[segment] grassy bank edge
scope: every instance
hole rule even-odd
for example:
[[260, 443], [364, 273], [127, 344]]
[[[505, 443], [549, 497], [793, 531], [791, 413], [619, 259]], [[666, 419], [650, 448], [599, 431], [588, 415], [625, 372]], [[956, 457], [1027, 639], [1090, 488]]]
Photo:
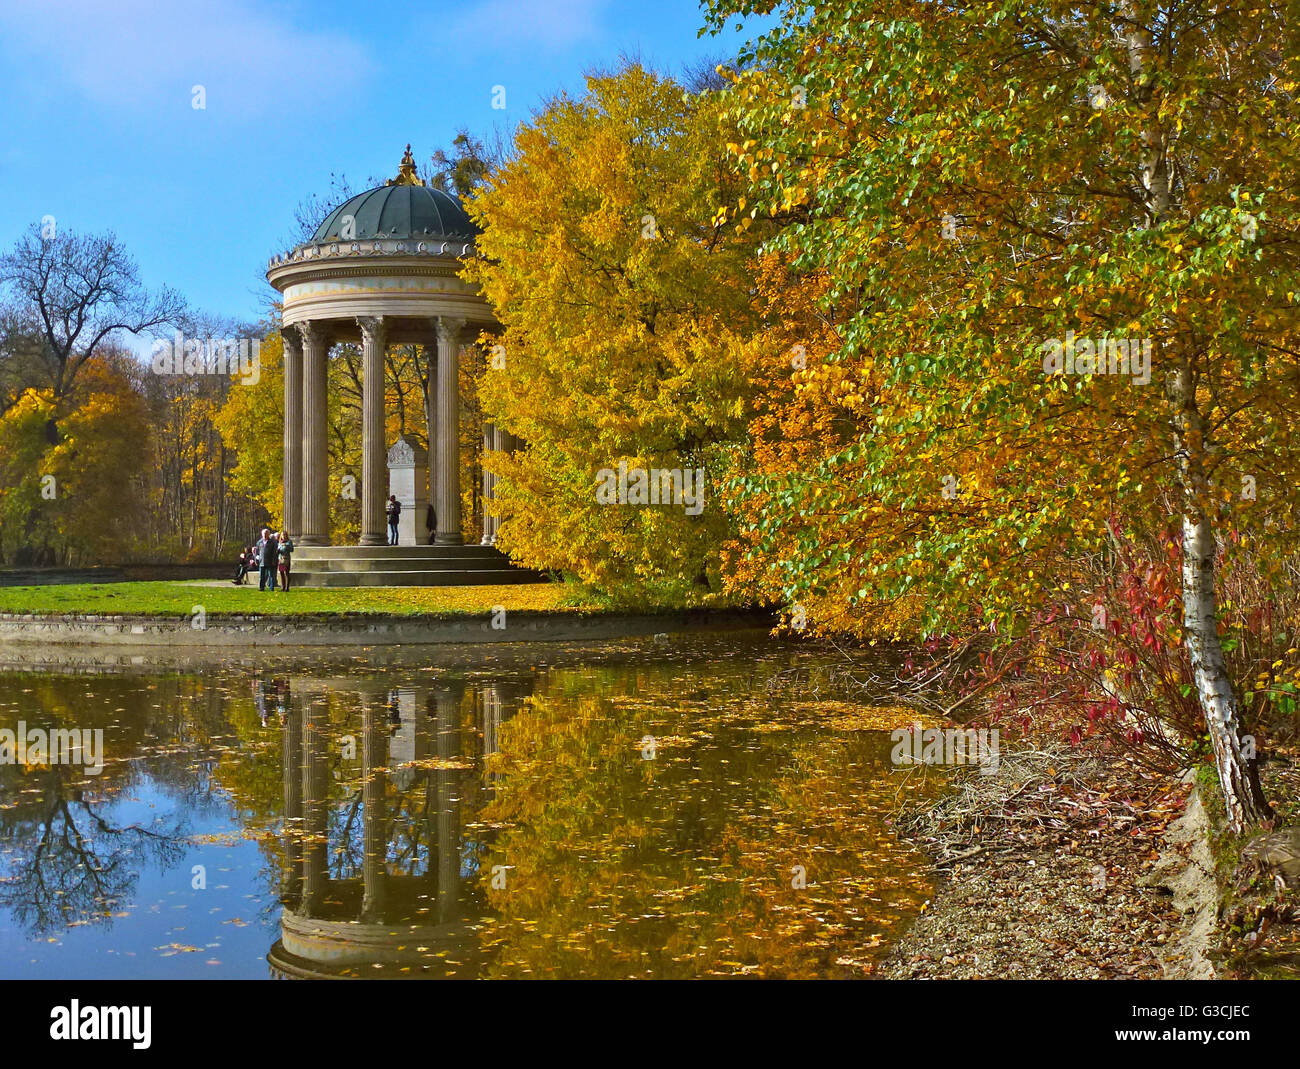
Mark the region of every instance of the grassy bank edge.
[[258, 617], [299, 619], [448, 618], [489, 615], [498, 611], [534, 615], [570, 614], [583, 616], [666, 615], [699, 610], [731, 611], [749, 608], [734, 599], [711, 598], [692, 606], [616, 602], [572, 582], [460, 587], [415, 587], [307, 588], [286, 592], [259, 592], [255, 585], [242, 587], [201, 580], [166, 580], [0, 587], [0, 615], [43, 617], [139, 617], [188, 619], [201, 609], [208, 618]]

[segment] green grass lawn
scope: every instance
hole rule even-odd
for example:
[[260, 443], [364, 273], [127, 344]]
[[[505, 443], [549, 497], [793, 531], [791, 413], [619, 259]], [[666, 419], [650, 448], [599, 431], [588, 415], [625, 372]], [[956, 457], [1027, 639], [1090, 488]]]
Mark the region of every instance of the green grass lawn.
[[42, 614], [75, 613], [117, 615], [145, 614], [187, 616], [200, 604], [208, 616], [255, 613], [269, 615], [337, 614], [342, 615], [487, 615], [498, 605], [508, 611], [599, 612], [602, 606], [573, 586], [557, 583], [464, 587], [445, 587], [305, 589], [271, 593], [258, 591], [255, 580], [251, 586], [236, 587], [228, 581], [190, 580], [0, 587], [0, 612]]

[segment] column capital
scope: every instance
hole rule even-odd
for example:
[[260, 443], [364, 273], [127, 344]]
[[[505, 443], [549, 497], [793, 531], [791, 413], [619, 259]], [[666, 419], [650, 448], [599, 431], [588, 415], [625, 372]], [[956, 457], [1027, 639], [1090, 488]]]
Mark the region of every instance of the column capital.
[[373, 341], [382, 346], [385, 342], [388, 329], [388, 320], [382, 316], [357, 316], [355, 320], [363, 336], [363, 341]]
[[437, 321], [436, 330], [440, 342], [449, 346], [458, 347], [461, 343], [461, 335], [467, 322], [462, 318], [455, 318], [444, 316], [439, 316]]
[[294, 325], [297, 329], [304, 345], [314, 348], [319, 348], [327, 347], [330, 341], [332, 333], [324, 321], [318, 320], [302, 321]]
[[303, 343], [303, 339], [301, 330], [299, 324], [289, 324], [282, 327], [280, 332], [282, 339], [286, 345], [296, 350], [301, 350]]

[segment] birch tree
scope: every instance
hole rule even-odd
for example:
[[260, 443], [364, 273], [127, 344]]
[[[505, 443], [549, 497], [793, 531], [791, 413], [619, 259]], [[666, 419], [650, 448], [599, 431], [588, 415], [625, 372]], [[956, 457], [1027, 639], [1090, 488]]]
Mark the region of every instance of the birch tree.
[[1060, 562], [1101, 547], [1113, 522], [1181, 536], [1184, 638], [1231, 825], [1240, 830], [1266, 816], [1219, 632], [1216, 581], [1224, 554], [1244, 548], [1274, 562], [1294, 544], [1298, 446], [1290, 426], [1300, 397], [1295, 126], [1300, 47], [1294, 4], [993, 2], [966, 6], [902, 0], [775, 4], [711, 0], [712, 20], [776, 11], [780, 23], [745, 53], [730, 95], [741, 134], [732, 151], [749, 172], [754, 210], [798, 217], [770, 246], [800, 272], [826, 279], [825, 307], [844, 309], [835, 350], [796, 375], [798, 405], [835, 414], [836, 439], [812, 462], [793, 470], [753, 472], [737, 489], [764, 506], [749, 543], [790, 600], [831, 590], [862, 613], [908, 600], [931, 631], [981, 621], [1005, 635], [1031, 607], [1070, 586]]

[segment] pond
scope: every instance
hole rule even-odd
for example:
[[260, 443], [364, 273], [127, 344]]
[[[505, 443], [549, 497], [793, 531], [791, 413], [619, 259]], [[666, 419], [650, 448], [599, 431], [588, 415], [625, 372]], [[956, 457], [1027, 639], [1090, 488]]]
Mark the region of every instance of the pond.
[[[179, 656], [29, 657], [0, 652], [0, 737], [32, 744], [0, 756], [0, 975], [6, 978], [553, 977], [865, 977], [931, 895], [923, 860], [890, 829], [890, 812], [926, 784], [890, 765], [889, 729], [913, 722], [908, 710], [844, 699], [830, 685], [827, 656], [753, 635], [601, 645], [339, 651], [194, 660]], [[88, 733], [82, 751], [41, 752], [60, 728]]]

